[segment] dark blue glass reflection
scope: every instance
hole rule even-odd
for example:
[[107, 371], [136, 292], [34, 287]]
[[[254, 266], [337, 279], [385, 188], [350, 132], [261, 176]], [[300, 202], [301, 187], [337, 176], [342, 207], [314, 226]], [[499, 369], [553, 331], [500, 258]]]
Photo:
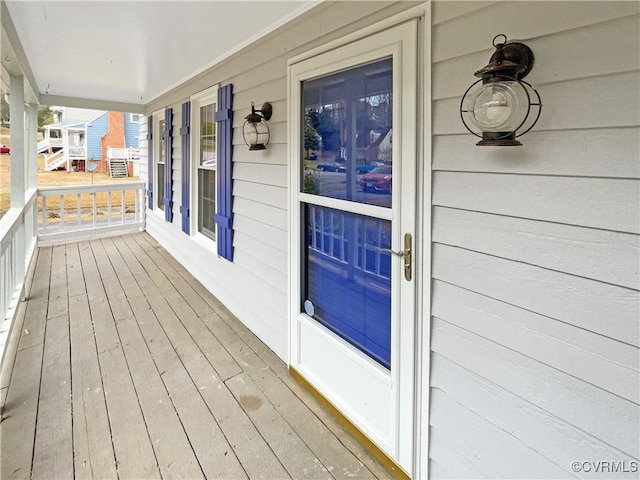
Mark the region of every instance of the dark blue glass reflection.
[[[392, 58], [382, 60], [337, 73], [302, 82], [303, 110], [303, 126], [302, 133], [304, 177], [302, 192], [391, 208], [392, 168]], [[377, 167], [385, 167], [385, 174], [374, 171]]]
[[382, 249], [389, 249], [391, 244], [391, 222], [312, 205], [305, 205], [305, 262], [305, 296], [301, 302], [309, 301], [313, 306], [312, 317], [384, 366], [390, 368], [391, 320], [391, 262], [390, 253]]

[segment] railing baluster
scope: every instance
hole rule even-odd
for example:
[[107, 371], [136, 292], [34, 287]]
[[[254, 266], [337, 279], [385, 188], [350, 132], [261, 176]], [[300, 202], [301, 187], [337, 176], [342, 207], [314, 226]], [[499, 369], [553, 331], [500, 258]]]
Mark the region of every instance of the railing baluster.
[[47, 220], [48, 222], [47, 210], [46, 201], [47, 197], [46, 196], [42, 196], [42, 227], [43, 233], [47, 233]]
[[64, 226], [64, 195], [60, 195], [59, 215], [60, 221], [60, 225], [63, 226]]
[[96, 227], [97, 213], [97, 201], [96, 192], [92, 192], [92, 225], [94, 229]]
[[77, 212], [77, 225], [81, 225], [81, 194], [79, 193], [76, 194]]
[[137, 222], [138, 214], [138, 191], [134, 192], [133, 202], [134, 212], [133, 221], [134, 223]]
[[108, 207], [107, 224], [109, 225], [111, 224], [111, 220], [112, 200], [112, 192], [110, 191], [108, 192], [107, 193], [107, 202], [108, 204], [107, 209]]

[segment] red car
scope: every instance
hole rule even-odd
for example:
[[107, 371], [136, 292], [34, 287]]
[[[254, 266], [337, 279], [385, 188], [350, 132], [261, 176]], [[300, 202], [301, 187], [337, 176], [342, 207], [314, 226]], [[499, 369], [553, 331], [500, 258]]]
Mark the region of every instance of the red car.
[[392, 166], [380, 166], [361, 176], [360, 183], [361, 188], [365, 191], [376, 191], [391, 192], [392, 184]]
[[6, 145], [1, 145], [0, 148], [0, 154], [10, 154], [10, 146]]

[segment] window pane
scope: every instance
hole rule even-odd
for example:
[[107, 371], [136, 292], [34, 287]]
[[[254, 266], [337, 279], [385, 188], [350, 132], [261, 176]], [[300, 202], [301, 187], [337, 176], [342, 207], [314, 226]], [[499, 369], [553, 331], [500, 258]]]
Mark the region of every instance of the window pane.
[[391, 267], [390, 252], [381, 250], [391, 248], [391, 222], [306, 204], [305, 209], [306, 213], [305, 256], [305, 284], [302, 310], [384, 366], [390, 369]]
[[157, 168], [156, 202], [159, 209], [164, 210], [164, 205], [163, 201], [165, 192], [164, 165], [165, 155], [165, 143], [163, 138], [165, 127], [165, 120], [163, 119], [159, 121], [157, 137], [159, 139], [158, 143]]
[[216, 198], [215, 180], [215, 170], [203, 169], [199, 169], [198, 188], [200, 193], [199, 197], [198, 220], [198, 230], [211, 239], [215, 240], [215, 221], [214, 219], [216, 211], [215, 196]]
[[303, 99], [302, 144], [303, 148], [301, 159], [304, 169], [303, 192], [381, 206], [391, 207], [392, 171], [392, 58], [380, 61], [316, 79], [304, 81], [302, 85]]
[[214, 104], [210, 104], [200, 108], [200, 158], [199, 160], [200, 166], [215, 167], [216, 163], [216, 134], [215, 111]]

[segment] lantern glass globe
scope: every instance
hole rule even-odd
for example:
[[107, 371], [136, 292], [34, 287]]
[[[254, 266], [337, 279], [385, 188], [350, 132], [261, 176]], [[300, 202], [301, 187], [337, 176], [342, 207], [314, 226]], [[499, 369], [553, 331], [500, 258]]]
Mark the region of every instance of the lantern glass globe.
[[516, 81], [501, 81], [482, 85], [472, 99], [470, 104], [471, 120], [482, 132], [514, 132], [521, 126], [527, 117], [529, 106], [529, 98], [524, 86]]

